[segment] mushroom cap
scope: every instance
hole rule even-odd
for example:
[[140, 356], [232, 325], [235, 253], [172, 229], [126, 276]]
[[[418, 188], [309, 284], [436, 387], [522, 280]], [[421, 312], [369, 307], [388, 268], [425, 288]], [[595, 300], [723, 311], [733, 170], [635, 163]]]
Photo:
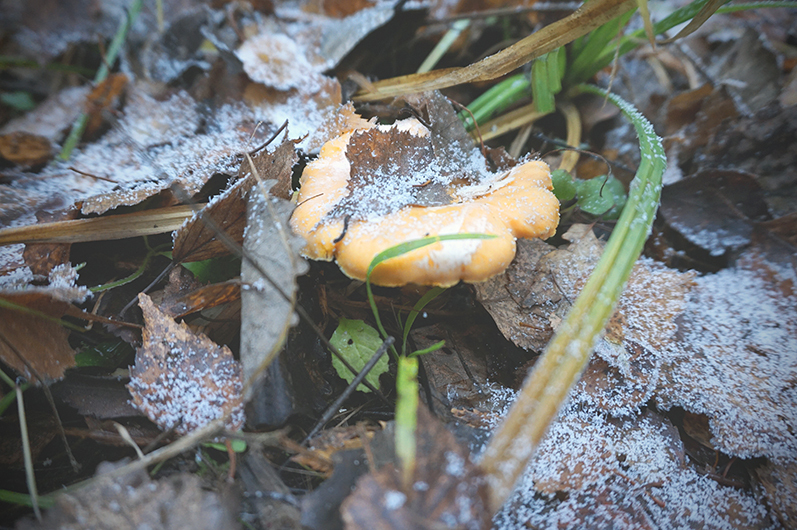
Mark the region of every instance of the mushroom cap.
[[[352, 278], [364, 280], [370, 263], [377, 254], [397, 244], [431, 236], [468, 233], [495, 235], [493, 239], [468, 239], [441, 241], [382, 262], [372, 271], [371, 280], [376, 285], [399, 286], [411, 283], [426, 285], [449, 286], [461, 281], [480, 282], [504, 271], [516, 254], [516, 238], [547, 238], [554, 234], [559, 218], [559, 204], [552, 192], [550, 169], [543, 161], [530, 161], [474, 185], [453, 183], [446, 189], [453, 203], [440, 206], [407, 205], [384, 215], [346, 221], [343, 216], [330, 216], [338, 203], [349, 195], [350, 162], [345, 152], [354, 131], [348, 131], [324, 144], [317, 159], [304, 168], [297, 200], [298, 205], [291, 219], [292, 229], [307, 241], [302, 253], [312, 260], [336, 260], [343, 272]], [[429, 130], [411, 117], [392, 126], [419, 136], [429, 135]]]

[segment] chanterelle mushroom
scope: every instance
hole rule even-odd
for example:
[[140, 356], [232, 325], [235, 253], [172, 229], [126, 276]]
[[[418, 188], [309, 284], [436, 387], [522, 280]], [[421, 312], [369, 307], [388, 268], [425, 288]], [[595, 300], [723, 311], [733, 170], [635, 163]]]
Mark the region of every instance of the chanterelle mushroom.
[[364, 280], [370, 263], [378, 253], [397, 244], [430, 236], [464, 233], [493, 234], [494, 239], [469, 239], [438, 242], [381, 263], [373, 271], [370, 281], [380, 286], [399, 286], [411, 283], [426, 285], [449, 286], [461, 281], [480, 282], [504, 271], [516, 253], [516, 238], [548, 238], [555, 232], [559, 218], [559, 203], [551, 191], [552, 186], [549, 167], [542, 161], [530, 161], [506, 171], [494, 173], [487, 171], [485, 161], [478, 149], [463, 154], [463, 160], [442, 160], [436, 154], [429, 129], [411, 117], [389, 126], [378, 126], [362, 121], [362, 127], [346, 132], [324, 144], [317, 159], [305, 168], [291, 224], [294, 231], [304, 237], [307, 243], [303, 251], [306, 257], [318, 260], [336, 260], [344, 273], [353, 278]]

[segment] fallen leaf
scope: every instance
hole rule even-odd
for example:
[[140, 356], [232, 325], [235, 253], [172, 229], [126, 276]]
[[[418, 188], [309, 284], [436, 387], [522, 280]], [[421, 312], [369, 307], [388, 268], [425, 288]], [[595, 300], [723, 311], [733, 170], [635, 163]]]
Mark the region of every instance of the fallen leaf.
[[52, 146], [47, 138], [24, 132], [16, 132], [0, 136], [0, 156], [9, 162], [22, 166], [37, 166], [45, 163], [52, 158]]
[[52, 528], [114, 528], [123, 529], [146, 528], [158, 529], [177, 528], [191, 528], [195, 530], [208, 530], [220, 528], [235, 528], [236, 517], [223, 497], [217, 493], [203, 489], [201, 480], [197, 475], [189, 473], [178, 473], [159, 480], [151, 480], [146, 471], [139, 471], [115, 478], [102, 477], [102, 474], [127, 463], [123, 460], [120, 464], [102, 463], [98, 468], [98, 477], [91, 483], [80, 489], [56, 496], [55, 506], [46, 512], [41, 523], [32, 519], [20, 521], [17, 527], [21, 530], [32, 530]]
[[792, 433], [797, 429], [797, 420], [789, 411], [797, 407], [793, 387], [797, 370], [797, 321], [794, 309], [797, 305], [794, 249], [775, 239], [775, 251], [769, 251], [761, 244], [750, 247], [732, 267], [698, 278], [678, 323], [677, 339], [664, 348], [656, 400], [663, 407], [679, 406], [690, 412], [704, 414], [709, 418], [713, 446], [727, 454], [744, 458], [763, 456], [774, 458], [793, 458], [797, 451], [797, 441]]
[[[23, 254], [24, 261], [35, 275], [47, 276], [57, 266], [68, 263], [70, 254], [71, 247], [71, 243], [31, 243], [26, 245]], [[52, 213], [42, 212], [37, 212], [36, 216], [38, 221], [44, 223], [71, 219], [75, 219], [78, 215], [77, 210], [67, 210], [69, 211]]]
[[702, 249], [712, 257], [717, 257], [736, 251], [749, 244], [753, 228], [751, 221], [762, 221], [769, 218], [767, 206], [762, 197], [762, 190], [753, 177], [743, 172], [712, 170], [702, 172], [692, 177], [684, 179], [662, 189], [661, 205], [659, 214], [668, 227], [676, 232], [688, 242]]
[[[294, 309], [297, 293], [296, 277], [307, 272], [308, 265], [298, 254], [304, 243], [302, 239], [290, 233], [288, 221], [294, 207], [290, 202], [272, 197], [264, 197], [259, 189], [252, 189], [247, 204], [247, 225], [244, 235], [244, 250], [249, 258], [243, 260], [241, 274], [242, 279], [241, 362], [246, 389], [250, 392], [257, 378], [278, 354], [286, 340], [288, 329], [296, 323]], [[265, 181], [265, 188], [270, 188], [276, 181]], [[269, 275], [269, 280], [263, 277], [261, 271]]]
[[[675, 336], [677, 328], [675, 321], [686, 305], [686, 297], [693, 283], [693, 274], [670, 270], [644, 257], [634, 267], [605, 334], [595, 345], [595, 355], [574, 393], [575, 399], [596, 403], [613, 415], [626, 415], [642, 406], [649, 400], [660, 381], [659, 376], [664, 357], [662, 352]], [[506, 274], [476, 286], [477, 297], [492, 315], [505, 337], [521, 347], [542, 349], [546, 344], [578, 295], [602, 253], [603, 247], [587, 225], [575, 225], [562, 237], [573, 242], [568, 246], [545, 253], [550, 246], [543, 243], [519, 243], [519, 257]]]
[[205, 336], [193, 334], [185, 323], [178, 324], [158, 309], [147, 295], [141, 293], [139, 297], [139, 304], [144, 315], [145, 325], [142, 346], [137, 350], [135, 364], [130, 370], [131, 378], [128, 388], [135, 406], [163, 429], [175, 428], [178, 433], [186, 434], [216, 419], [226, 417], [229, 430], [238, 430], [244, 423], [242, 392], [241, 369], [226, 346], [218, 346]]
[[[771, 526], [767, 509], [748, 491], [721, 485], [693, 468], [684, 453], [677, 429], [664, 417], [650, 410], [638, 415], [614, 420], [593, 407], [572, 403], [562, 410], [538, 449], [525, 475], [519, 482], [515, 492], [492, 521], [496, 528], [603, 528], [609, 526], [624, 528], [670, 528], [763, 529]], [[505, 413], [505, 409], [495, 409], [499, 418]]]
[[69, 331], [57, 321], [65, 314], [69, 303], [54, 299], [43, 290], [12, 292], [5, 291], [0, 294], [0, 358], [9, 366], [30, 381], [40, 384], [62, 379], [65, 370], [75, 365], [74, 353], [68, 342]]
[[797, 461], [792, 459], [784, 461], [777, 460], [768, 462], [753, 469], [752, 474], [781, 524], [786, 528], [795, 528], [797, 524], [797, 506], [794, 501], [797, 496]]
[[403, 489], [400, 471], [391, 463], [357, 480], [357, 489], [342, 503], [341, 512], [347, 530], [364, 529], [423, 529], [446, 528], [481, 529], [489, 526], [490, 515], [487, 505], [486, 481], [482, 477], [478, 467], [471, 462], [469, 451], [457, 443], [453, 435], [423, 407], [419, 406], [416, 434], [417, 454], [411, 489]]
[[[173, 256], [175, 261], [182, 262], [200, 261], [221, 255], [227, 254], [231, 251], [217, 237], [216, 230], [221, 229], [234, 241], [240, 245], [243, 241], [243, 235], [246, 222], [246, 197], [257, 181], [251, 173], [249, 161], [244, 157], [238, 172], [240, 176], [237, 182], [219, 196], [210, 201], [204, 208], [202, 216], [195, 214], [174, 236], [174, 245]], [[290, 178], [293, 166], [298, 159], [292, 142], [286, 141], [281, 144], [272, 152], [262, 150], [254, 156], [252, 160], [261, 179], [279, 181]], [[204, 215], [217, 225], [211, 226], [203, 220]]]
[[87, 139], [94, 138], [100, 130], [105, 120], [105, 113], [115, 109], [119, 106], [120, 100], [130, 79], [124, 73], [115, 73], [109, 75], [107, 78], [96, 86], [87, 97], [85, 107], [85, 112], [88, 116], [88, 121], [85, 128], [84, 137]]
[[[359, 373], [382, 345], [382, 340], [377, 330], [360, 320], [351, 320], [342, 318], [329, 341], [341, 354], [355, 370]], [[377, 389], [380, 385], [379, 376], [388, 371], [388, 359], [383, 355], [366, 376], [366, 380]], [[333, 366], [340, 377], [351, 383], [355, 377], [337, 357], [333, 355], [332, 360]], [[364, 392], [371, 392], [364, 384], [359, 384], [357, 390]]]
[[236, 280], [207, 285], [164, 299], [161, 304], [160, 309], [173, 318], [178, 318], [207, 309], [232, 302], [240, 299], [240, 281]]

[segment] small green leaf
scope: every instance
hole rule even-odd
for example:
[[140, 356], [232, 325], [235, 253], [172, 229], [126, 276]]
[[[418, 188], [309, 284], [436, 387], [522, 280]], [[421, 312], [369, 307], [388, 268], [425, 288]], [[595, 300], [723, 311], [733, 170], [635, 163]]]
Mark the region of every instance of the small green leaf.
[[197, 280], [202, 283], [217, 283], [228, 280], [236, 276], [240, 275], [241, 267], [241, 263], [240, 258], [232, 255], [227, 255], [216, 257], [201, 261], [183, 263], [182, 266], [192, 272]]
[[119, 341], [102, 342], [92, 346], [86, 346], [75, 354], [76, 367], [86, 367], [90, 366], [108, 368], [116, 368], [127, 358], [132, 358], [134, 351], [132, 347], [124, 341], [118, 340]]
[[581, 210], [596, 216], [600, 216], [606, 219], [617, 219], [627, 199], [626, 193], [622, 183], [612, 176], [603, 176], [587, 180], [577, 180], [575, 185], [578, 196], [578, 205]]
[[563, 169], [557, 169], [552, 172], [551, 175], [553, 186], [553, 191], [555, 195], [560, 202], [565, 202], [573, 199], [576, 194], [576, 186], [570, 173]]
[[28, 92], [20, 91], [16, 91], [12, 92], [7, 92], [0, 94], [0, 101], [4, 104], [18, 111], [26, 111], [31, 110], [36, 107], [36, 103]]
[[[331, 337], [330, 342], [352, 366], [356, 370], [360, 372], [383, 343], [378, 331], [361, 320], [341, 319], [336, 330]], [[388, 371], [388, 358], [384, 355], [366, 376], [366, 380], [375, 387], [379, 388], [379, 376]], [[333, 355], [332, 360], [334, 366], [340, 377], [351, 383], [355, 376]], [[363, 392], [371, 392], [365, 385], [361, 384], [356, 389]]]

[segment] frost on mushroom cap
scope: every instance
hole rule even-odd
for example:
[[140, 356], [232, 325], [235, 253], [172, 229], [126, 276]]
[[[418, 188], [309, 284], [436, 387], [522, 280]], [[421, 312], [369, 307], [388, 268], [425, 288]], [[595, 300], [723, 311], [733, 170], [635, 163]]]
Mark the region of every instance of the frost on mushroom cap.
[[517, 238], [548, 238], [555, 232], [559, 219], [558, 202], [553, 194], [549, 167], [542, 161], [530, 161], [504, 172], [492, 173], [485, 169], [485, 161], [478, 149], [463, 154], [462, 159], [452, 162], [438, 159], [429, 138], [430, 131], [416, 119], [410, 118], [394, 124], [346, 132], [324, 144], [318, 158], [304, 169], [297, 199], [298, 205], [291, 219], [292, 230], [306, 238], [305, 257], [318, 260], [336, 259], [344, 274], [364, 281], [370, 262], [378, 253], [400, 243], [431, 236], [466, 233], [495, 235], [494, 239], [467, 239], [438, 242], [381, 263], [372, 271], [371, 280], [376, 285], [399, 286], [409, 283], [444, 286], [453, 285], [460, 281], [479, 282], [503, 272], [514, 258]]

